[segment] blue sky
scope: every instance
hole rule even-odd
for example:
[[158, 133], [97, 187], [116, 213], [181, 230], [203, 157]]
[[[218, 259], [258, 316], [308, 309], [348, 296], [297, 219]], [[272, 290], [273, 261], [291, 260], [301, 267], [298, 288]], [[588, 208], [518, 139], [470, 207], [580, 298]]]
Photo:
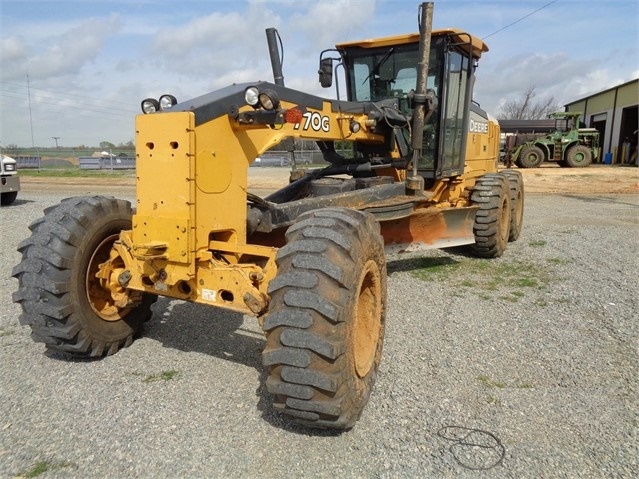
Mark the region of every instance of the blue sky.
[[[61, 146], [96, 145], [103, 141], [126, 143], [134, 138], [134, 119], [142, 99], [172, 92], [181, 101], [236, 82], [272, 79], [264, 29], [276, 26], [284, 42], [284, 77], [287, 86], [332, 98], [333, 91], [320, 89], [316, 73], [319, 52], [338, 42], [417, 31], [417, 1], [397, 0], [250, 0], [246, 1], [216, 0], [81, 0], [0, 0], [0, 145], [32, 146], [31, 119], [35, 146], [55, 146], [55, 136]], [[636, 0], [563, 0], [519, 1], [497, 0], [439, 0], [434, 5], [434, 28], [457, 27], [485, 39], [491, 50], [480, 60], [474, 98], [487, 110], [496, 115], [501, 105], [534, 85], [538, 98], [553, 96], [560, 106], [567, 102], [639, 77], [639, 11]], [[27, 75], [29, 79], [31, 110], [29, 114]]]

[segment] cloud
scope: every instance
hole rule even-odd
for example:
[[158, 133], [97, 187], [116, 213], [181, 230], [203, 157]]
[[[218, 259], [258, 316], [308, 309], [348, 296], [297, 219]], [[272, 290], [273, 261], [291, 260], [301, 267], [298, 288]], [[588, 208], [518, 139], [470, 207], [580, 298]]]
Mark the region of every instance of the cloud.
[[16, 36], [12, 36], [5, 39], [0, 40], [0, 60], [4, 66], [5, 65], [19, 60], [25, 57], [29, 54], [29, 49], [25, 43], [23, 38]]
[[375, 10], [376, 1], [359, 1], [340, 0], [336, 1], [320, 1], [312, 3], [306, 12], [292, 14], [289, 24], [315, 46], [320, 45], [327, 45], [323, 48], [329, 48], [337, 42], [345, 40], [354, 34], [359, 38], [361, 34], [362, 27], [366, 25], [372, 20]]
[[575, 88], [573, 81], [584, 77], [584, 72], [588, 72], [590, 67], [586, 60], [572, 60], [565, 53], [543, 54], [535, 54], [520, 54], [502, 59], [494, 62], [488, 57], [480, 62], [480, 67], [477, 73], [476, 91], [475, 98], [489, 111], [496, 114], [506, 102], [519, 97], [531, 87], [534, 87], [538, 99], [553, 97], [558, 103], [563, 104], [572, 95], [571, 91]]
[[281, 19], [262, 4], [249, 3], [244, 10], [226, 13], [218, 12], [196, 18], [176, 28], [166, 26], [157, 32], [152, 43], [152, 53], [159, 61], [161, 66], [167, 71], [200, 76], [212, 76], [225, 75], [230, 71], [236, 69], [254, 69], [256, 64], [268, 65], [268, 58], [264, 30], [269, 27], [279, 25]]
[[[57, 76], [77, 74], [89, 62], [96, 59], [100, 54], [108, 38], [118, 30], [119, 19], [115, 15], [108, 18], [87, 20], [71, 28], [60, 34], [53, 35], [32, 44], [33, 38], [12, 36], [2, 42], [2, 57], [3, 65], [1, 76], [3, 81], [10, 80], [23, 79], [27, 73], [33, 78], [49, 79]], [[37, 44], [44, 45], [38, 48]]]

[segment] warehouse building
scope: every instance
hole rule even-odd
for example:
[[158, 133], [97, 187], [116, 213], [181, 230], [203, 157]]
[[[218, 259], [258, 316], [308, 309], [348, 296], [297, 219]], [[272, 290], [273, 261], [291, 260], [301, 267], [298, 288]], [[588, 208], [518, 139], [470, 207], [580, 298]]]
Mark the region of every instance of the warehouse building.
[[639, 78], [614, 87], [565, 104], [565, 111], [583, 112], [582, 120], [587, 127], [596, 128], [600, 134], [601, 158], [605, 163], [618, 164], [637, 164], [637, 149], [639, 121]]

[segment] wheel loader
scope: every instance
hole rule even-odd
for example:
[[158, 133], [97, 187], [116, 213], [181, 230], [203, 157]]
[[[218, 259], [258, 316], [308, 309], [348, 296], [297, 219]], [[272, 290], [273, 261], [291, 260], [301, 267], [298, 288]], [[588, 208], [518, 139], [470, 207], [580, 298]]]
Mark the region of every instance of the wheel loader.
[[517, 135], [508, 138], [508, 142], [512, 145], [506, 155], [504, 162], [508, 165], [514, 164], [521, 168], [533, 168], [538, 167], [545, 161], [555, 161], [560, 167], [586, 167], [599, 157], [599, 132], [594, 128], [579, 128], [579, 118], [584, 114], [580, 112], [554, 112], [548, 116], [555, 120], [555, 131], [548, 134], [538, 135], [531, 134]]
[[[387, 303], [386, 253], [466, 245], [480, 257], [498, 258], [521, 231], [524, 202], [522, 177], [516, 172], [497, 173], [500, 125], [471, 99], [477, 62], [488, 49], [482, 40], [456, 28], [432, 30], [432, 2], [419, 5], [419, 33], [342, 43], [320, 54], [319, 83], [330, 88], [335, 83], [337, 99], [323, 98], [285, 87], [276, 30], [266, 30], [274, 81], [235, 84], [181, 103], [171, 95], [142, 101], [143, 114], [136, 117], [136, 205], [111, 197], [73, 197], [44, 210], [44, 217], [30, 225], [32, 235], [18, 246], [23, 260], [12, 270], [20, 285], [12, 298], [22, 306], [21, 323], [31, 326], [33, 339], [44, 343], [49, 350], [90, 357], [107, 356], [130, 344], [152, 314], [151, 305], [159, 295], [256, 316], [266, 336], [262, 359], [269, 371], [266, 386], [277, 410], [310, 427], [345, 429], [353, 427], [369, 399], [381, 359]], [[288, 184], [264, 198], [247, 191], [248, 166], [267, 150], [289, 138], [315, 140], [328, 166], [297, 171]], [[335, 143], [351, 145], [352, 154], [338, 154]], [[340, 85], [335, 70], [341, 71], [346, 84]]]

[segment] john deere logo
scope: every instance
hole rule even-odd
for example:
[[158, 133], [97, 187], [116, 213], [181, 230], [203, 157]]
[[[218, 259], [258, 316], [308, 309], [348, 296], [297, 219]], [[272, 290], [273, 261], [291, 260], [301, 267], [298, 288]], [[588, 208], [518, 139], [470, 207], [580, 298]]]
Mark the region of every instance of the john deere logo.
[[488, 133], [488, 123], [475, 121], [471, 119], [470, 122], [469, 127], [469, 131], [473, 133]]

